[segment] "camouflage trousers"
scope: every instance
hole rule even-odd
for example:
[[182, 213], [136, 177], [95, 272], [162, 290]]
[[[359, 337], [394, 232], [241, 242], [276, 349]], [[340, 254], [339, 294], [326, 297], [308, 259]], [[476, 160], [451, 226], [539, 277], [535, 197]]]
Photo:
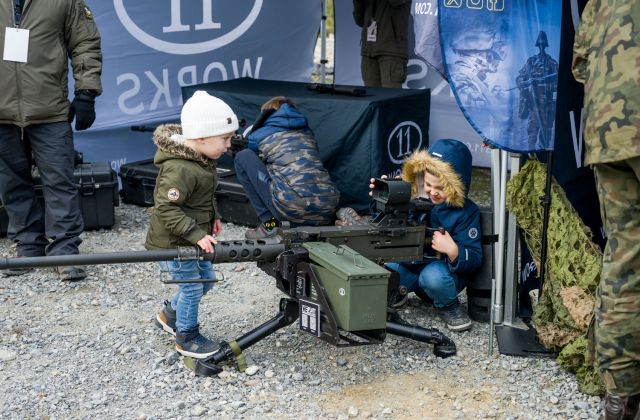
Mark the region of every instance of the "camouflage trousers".
[[608, 392], [622, 396], [626, 396], [640, 393], [640, 156], [622, 161], [594, 165], [602, 219], [608, 239], [604, 252], [602, 272], [597, 297], [595, 312], [595, 354], [597, 364]]

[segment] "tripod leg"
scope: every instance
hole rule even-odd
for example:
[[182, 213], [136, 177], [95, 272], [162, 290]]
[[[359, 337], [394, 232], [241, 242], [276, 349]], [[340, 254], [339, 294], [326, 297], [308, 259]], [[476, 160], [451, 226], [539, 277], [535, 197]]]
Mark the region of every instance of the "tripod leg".
[[456, 354], [456, 347], [454, 342], [446, 336], [436, 329], [430, 328], [425, 328], [417, 326], [390, 321], [387, 321], [386, 326], [386, 331], [391, 334], [397, 335], [418, 341], [427, 343], [434, 344], [434, 353], [437, 357], [446, 358]]
[[280, 300], [280, 311], [276, 316], [252, 330], [243, 335], [231, 343], [223, 342], [218, 350], [212, 355], [205, 359], [197, 359], [185, 358], [185, 365], [194, 371], [198, 376], [211, 376], [219, 373], [223, 370], [218, 364], [231, 358], [237, 356], [244, 350], [272, 334], [276, 331], [289, 325], [296, 321], [299, 315], [299, 305], [297, 301], [284, 298]]

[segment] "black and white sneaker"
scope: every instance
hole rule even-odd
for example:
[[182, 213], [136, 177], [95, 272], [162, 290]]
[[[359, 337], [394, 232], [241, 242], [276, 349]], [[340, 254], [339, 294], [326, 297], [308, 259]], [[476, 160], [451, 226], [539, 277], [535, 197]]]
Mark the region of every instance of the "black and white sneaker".
[[442, 308], [437, 308], [437, 313], [450, 330], [458, 332], [469, 330], [471, 327], [471, 321], [464, 307], [460, 304], [457, 298], [454, 302]]
[[171, 307], [171, 303], [165, 299], [163, 309], [156, 315], [154, 322], [157, 327], [165, 331], [174, 336], [176, 335], [176, 311]]
[[194, 329], [186, 332], [177, 332], [176, 337], [176, 351], [182, 355], [197, 359], [201, 359], [209, 357], [219, 349], [220, 345], [219, 343], [208, 339], [199, 333], [198, 326]]

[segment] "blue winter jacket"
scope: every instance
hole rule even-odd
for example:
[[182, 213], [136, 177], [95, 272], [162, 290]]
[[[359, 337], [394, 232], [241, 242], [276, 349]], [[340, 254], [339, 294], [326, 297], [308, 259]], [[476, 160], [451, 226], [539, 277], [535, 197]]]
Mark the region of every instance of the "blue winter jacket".
[[[433, 207], [430, 216], [430, 226], [435, 228], [442, 227], [450, 234], [458, 246], [459, 250], [457, 261], [451, 261], [446, 257], [450, 271], [459, 274], [464, 281], [464, 274], [471, 273], [478, 269], [481, 265], [483, 256], [481, 238], [480, 212], [478, 206], [471, 200], [466, 197], [470, 187], [472, 166], [471, 155], [467, 146], [459, 141], [450, 139], [437, 140], [427, 151], [423, 150], [415, 152], [404, 161], [402, 172], [402, 179], [412, 184], [413, 195], [417, 197], [422, 189], [422, 173], [426, 170], [439, 177], [447, 197], [447, 201]], [[404, 264], [413, 271], [421, 269], [434, 260], [425, 260]]]
[[268, 118], [261, 127], [257, 128], [255, 131], [251, 131], [248, 137], [248, 143], [247, 147], [257, 153], [259, 153], [259, 147], [261, 142], [266, 138], [273, 134], [284, 131], [300, 130], [306, 132], [311, 132], [306, 117], [299, 111], [285, 102], [272, 114]]

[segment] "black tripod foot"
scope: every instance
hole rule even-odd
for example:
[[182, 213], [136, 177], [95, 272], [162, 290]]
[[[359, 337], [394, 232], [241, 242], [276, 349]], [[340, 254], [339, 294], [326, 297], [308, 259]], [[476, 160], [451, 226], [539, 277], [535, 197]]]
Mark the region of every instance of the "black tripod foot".
[[425, 328], [400, 322], [401, 321], [399, 317], [393, 317], [394, 321], [387, 321], [386, 326], [386, 331], [389, 333], [408, 338], [418, 341], [433, 344], [434, 346], [434, 353], [437, 357], [446, 358], [455, 355], [457, 351], [455, 344], [453, 341], [436, 329], [432, 328]]
[[184, 357], [183, 362], [186, 367], [193, 371], [198, 376], [213, 376], [218, 374], [224, 370], [219, 366], [217, 364], [208, 362], [207, 359], [197, 359], [190, 357]]
[[442, 342], [434, 345], [433, 351], [435, 356], [442, 358], [447, 358], [455, 355], [457, 351], [455, 343], [447, 337], [443, 337]]

